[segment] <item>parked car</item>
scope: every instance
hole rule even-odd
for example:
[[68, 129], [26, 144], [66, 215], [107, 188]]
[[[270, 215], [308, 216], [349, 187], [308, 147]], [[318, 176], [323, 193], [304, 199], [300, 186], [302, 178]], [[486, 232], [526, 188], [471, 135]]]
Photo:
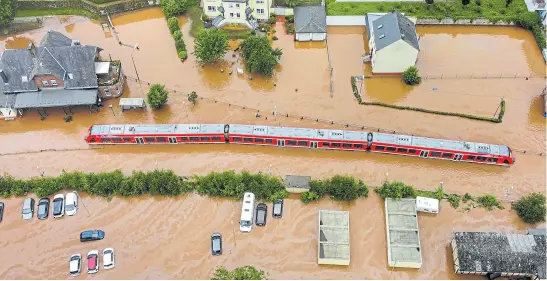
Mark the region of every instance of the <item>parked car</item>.
[[100, 230], [87, 230], [89, 231], [85, 231], [80, 234], [80, 241], [83, 242], [94, 241], [103, 239], [105, 235], [104, 231]]
[[32, 219], [34, 214], [34, 210], [35, 200], [32, 198], [26, 198], [24, 201], [22, 209], [22, 216], [23, 220], [30, 220]]
[[99, 270], [99, 255], [97, 250], [91, 250], [93, 251], [89, 251], [87, 257], [87, 268], [88, 274], [93, 274], [98, 272]]
[[65, 211], [67, 216], [72, 216], [76, 214], [78, 209], [78, 196], [76, 192], [70, 192], [66, 194], [65, 203]]
[[71, 276], [75, 277], [81, 274], [81, 255], [79, 254], [73, 254], [70, 259], [69, 264], [69, 272]]
[[222, 254], [222, 237], [220, 233], [219, 233], [216, 232], [211, 235], [211, 245], [212, 255], [213, 255], [217, 256]]
[[112, 248], [107, 248], [103, 250], [103, 263], [104, 269], [110, 269], [115, 267], [115, 256], [114, 249]]
[[4, 207], [4, 203], [0, 202], [0, 223], [3, 219]]
[[58, 194], [54, 196], [53, 203], [53, 217], [55, 218], [59, 218], [63, 216], [64, 214], [64, 208], [65, 202], [64, 204], [65, 198], [64, 194]]
[[263, 203], [259, 203], [256, 208], [256, 225], [259, 226], [264, 226], [266, 225], [267, 211], [267, 205]]
[[275, 218], [280, 218], [282, 217], [283, 209], [283, 199], [278, 199], [276, 200], [275, 200], [273, 205], [272, 216]]
[[41, 220], [45, 219], [47, 218], [49, 214], [49, 210], [50, 200], [49, 198], [41, 198], [39, 201], [37, 209], [37, 218]]

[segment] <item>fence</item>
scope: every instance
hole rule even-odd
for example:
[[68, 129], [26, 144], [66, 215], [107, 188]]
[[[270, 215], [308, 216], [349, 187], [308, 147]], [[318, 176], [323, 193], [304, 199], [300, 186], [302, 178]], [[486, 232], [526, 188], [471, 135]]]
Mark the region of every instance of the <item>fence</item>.
[[365, 16], [327, 16], [326, 18], [326, 22], [327, 26], [365, 26], [367, 25]]
[[75, 148], [55, 149], [45, 149], [29, 151], [12, 152], [4, 153], [0, 153], [0, 156], [21, 155], [24, 154], [31, 154], [45, 152], [62, 152], [77, 151], [90, 150], [99, 149], [103, 149], [103, 147], [88, 147], [86, 148]]
[[[531, 74], [532, 73], [525, 74], [521, 74], [517, 73], [513, 74], [504, 73], [496, 74], [475, 74], [471, 73], [472, 74], [420, 74], [422, 79], [527, 79], [525, 80], [532, 79], [546, 79], [547, 76]], [[367, 79], [371, 79], [373, 78], [375, 79], [392, 78], [396, 76], [382, 75], [363, 75], [360, 77]]]
[[331, 61], [330, 53], [328, 45], [328, 34], [326, 40], [326, 45], [328, 61], [329, 66], [330, 78], [330, 92], [331, 98], [333, 97], [334, 93], [334, 84], [333, 73], [333, 69]]

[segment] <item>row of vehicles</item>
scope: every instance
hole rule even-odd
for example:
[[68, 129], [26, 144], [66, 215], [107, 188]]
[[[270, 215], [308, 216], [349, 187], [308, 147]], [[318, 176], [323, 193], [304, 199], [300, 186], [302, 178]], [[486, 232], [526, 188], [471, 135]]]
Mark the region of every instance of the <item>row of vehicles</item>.
[[[48, 197], [40, 198], [36, 207], [37, 209], [36, 215], [38, 219], [43, 220], [48, 218], [50, 211], [50, 205], [52, 205], [52, 216], [55, 218], [62, 218], [65, 214], [68, 216], [73, 216], [77, 213], [78, 207], [78, 196], [77, 192], [70, 192], [66, 194], [58, 194], [53, 197], [52, 203]], [[22, 208], [22, 220], [31, 220], [34, 216], [36, 203], [34, 198], [29, 197], [24, 200]], [[4, 206], [2, 203], [2, 215], [3, 213]]]
[[[99, 254], [98, 250], [92, 250], [88, 252], [87, 259], [87, 274], [94, 274], [98, 272], [100, 267]], [[80, 275], [82, 266], [82, 258], [81, 254], [74, 254], [70, 257], [69, 264], [69, 272], [71, 276], [75, 277]], [[113, 248], [107, 248], [102, 251], [103, 259], [103, 269], [111, 269], [115, 267], [115, 253]]]
[[[246, 192], [243, 199], [242, 210], [240, 221], [240, 232], [251, 232], [254, 224], [258, 226], [266, 226], [268, 208], [265, 203], [260, 203], [255, 206], [255, 194], [248, 192]], [[281, 218], [283, 211], [283, 199], [279, 199], [274, 201], [272, 212], [272, 217], [277, 218]]]

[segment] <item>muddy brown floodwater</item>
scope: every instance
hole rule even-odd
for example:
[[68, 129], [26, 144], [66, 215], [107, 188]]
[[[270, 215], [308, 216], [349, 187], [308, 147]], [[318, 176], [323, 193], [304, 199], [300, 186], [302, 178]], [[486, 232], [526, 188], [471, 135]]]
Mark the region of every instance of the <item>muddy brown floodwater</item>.
[[[442, 181], [447, 192], [482, 194], [492, 193], [507, 203], [531, 192], [545, 192], [545, 158], [532, 152], [545, 152], [545, 120], [542, 116], [544, 79], [425, 79], [420, 86], [406, 87], [396, 78], [367, 79], [361, 86], [365, 99], [487, 116], [494, 114], [502, 96], [508, 107], [502, 124], [497, 124], [358, 105], [351, 91], [349, 77], [370, 72], [369, 66], [361, 64], [361, 56], [366, 53], [365, 29], [360, 27], [330, 27], [328, 31], [334, 93], [331, 98], [326, 44], [295, 43], [278, 22], [275, 27], [278, 40], [272, 44], [283, 49], [283, 57], [273, 78], [236, 74], [236, 68], [243, 67], [241, 59], [231, 51], [218, 64], [200, 67], [191, 54], [185, 63], [178, 61], [173, 39], [160, 9], [148, 9], [113, 17], [113, 21], [123, 43], [140, 45], [139, 51], [118, 45], [111, 33], [103, 31], [99, 23], [76, 17], [46, 18], [44, 28], [15, 36], [1, 37], [0, 49], [26, 47], [30, 39], [37, 43], [49, 28], [103, 49], [102, 58], [120, 59], [128, 76], [136, 77], [131, 57], [141, 80], [162, 83], [178, 92], [169, 95], [169, 103], [159, 111], [119, 111], [116, 100], [110, 101], [95, 115], [82, 108], [74, 108], [74, 121], [65, 124], [62, 109], [48, 110], [49, 116], [43, 122], [34, 110], [13, 121], [0, 123], [0, 171], [22, 178], [59, 174], [62, 170], [105, 171], [120, 169], [129, 174], [133, 170], [172, 169], [183, 176], [231, 169], [270, 173], [274, 175], [301, 174], [321, 178], [343, 173], [353, 175], [373, 186], [385, 180], [400, 180], [423, 189], [433, 189]], [[113, 247], [118, 251], [116, 270], [101, 270], [94, 278], [84, 273], [79, 278], [131, 279], [190, 278], [207, 279], [217, 264], [232, 267], [251, 264], [267, 271], [272, 279], [435, 279], [460, 278], [451, 274], [449, 242], [453, 231], [492, 231], [523, 232], [525, 228], [510, 209], [489, 212], [477, 209], [465, 214], [443, 203], [439, 216], [419, 215], [424, 264], [421, 270], [390, 270], [387, 266], [384, 214], [380, 199], [371, 192], [371, 197], [346, 206], [326, 200], [305, 206], [296, 199], [287, 199], [284, 219], [268, 221], [268, 225], [244, 236], [237, 231], [240, 203], [191, 195], [172, 198], [149, 197], [107, 200], [86, 196], [83, 201], [89, 212], [82, 208], [77, 216], [56, 220], [24, 222], [19, 219], [23, 198], [3, 199], [7, 210], [0, 226], [0, 279], [67, 279], [67, 261], [72, 253]], [[271, 115], [274, 107], [293, 116], [304, 116], [394, 130], [416, 135], [510, 145], [513, 149], [529, 149], [527, 154], [516, 153], [517, 163], [509, 168], [363, 153], [223, 145], [145, 146], [89, 148], [83, 139], [92, 124], [133, 123], [239, 123], [321, 128], [343, 128], [335, 125]], [[503, 73], [545, 75], [545, 64], [531, 34], [523, 29], [500, 27], [439, 27], [419, 27], [421, 50], [418, 66], [422, 75], [499, 75]], [[316, 226], [318, 209], [342, 209], [351, 211], [352, 262], [349, 267], [317, 266]], [[209, 255], [209, 234], [214, 231], [222, 231], [225, 241], [225, 255], [214, 258]], [[78, 232], [91, 228], [101, 228], [107, 233], [104, 241], [85, 244], [78, 243]], [[123, 97], [143, 97], [149, 88], [129, 79]], [[189, 54], [193, 51], [193, 40], [189, 35], [190, 21], [181, 16], [181, 26]], [[219, 101], [201, 100], [194, 106], [188, 103], [185, 94], [191, 91]]]

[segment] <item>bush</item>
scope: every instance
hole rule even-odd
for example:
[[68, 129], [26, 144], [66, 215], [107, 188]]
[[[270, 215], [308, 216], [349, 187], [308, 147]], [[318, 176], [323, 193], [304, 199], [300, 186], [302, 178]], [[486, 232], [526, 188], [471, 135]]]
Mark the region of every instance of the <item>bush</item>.
[[471, 200], [473, 200], [473, 198], [469, 193], [465, 193], [462, 199], [462, 202], [466, 203], [467, 202]]
[[150, 88], [148, 93], [147, 95], [148, 103], [153, 107], [151, 108], [157, 109], [161, 108], [166, 102], [167, 104], [168, 96], [168, 91], [166, 90], [164, 85], [160, 84], [153, 84]]
[[187, 59], [187, 52], [185, 50], [181, 50], [178, 54], [179, 58], [183, 61]]
[[328, 194], [331, 199], [338, 201], [352, 201], [357, 199], [360, 197], [368, 197], [369, 188], [362, 181], [350, 176], [340, 175], [336, 175], [331, 178], [324, 180], [312, 180], [310, 183], [310, 191], [301, 194], [301, 200], [304, 202], [310, 200], [317, 200]]
[[180, 31], [178, 18], [174, 17], [169, 17], [167, 21], [170, 32], [173, 34], [177, 31]]
[[268, 24], [276, 24], [276, 18], [275, 14], [271, 14], [268, 20]]
[[407, 197], [416, 197], [416, 191], [411, 185], [407, 185], [398, 181], [393, 182], [384, 182], [381, 187], [377, 187], [374, 189], [376, 193], [378, 193], [381, 198], [386, 199], [386, 198], [399, 199]]
[[290, 16], [286, 16], [285, 19], [286, 21], [290, 23], [294, 23], [294, 15], [288, 15]]
[[188, 101], [195, 105], [197, 101], [198, 97], [197, 93], [194, 91], [192, 91], [188, 96]]
[[177, 30], [173, 33], [173, 37], [175, 41], [182, 40], [183, 40], [183, 35], [181, 30]]
[[455, 194], [451, 194], [448, 196], [448, 200], [451, 206], [456, 209], [459, 207], [460, 199], [461, 199], [459, 195]]
[[516, 211], [518, 216], [526, 223], [530, 224], [534, 224], [538, 223], [545, 222], [546, 218], [546, 195], [539, 193], [532, 193], [522, 198], [512, 206]]
[[246, 266], [237, 268], [231, 272], [222, 266], [217, 268], [216, 268], [210, 280], [265, 280], [266, 276], [265, 272], [261, 270], [257, 270], [257, 269], [251, 266]]
[[278, 37], [274, 35], [273, 37], [272, 35], [272, 40], [276, 41], [277, 39], [278, 41]]
[[543, 30], [541, 25], [536, 25], [532, 28], [532, 32], [538, 44], [541, 49], [545, 49], [546, 47], [546, 40], [545, 31]]
[[160, 6], [161, 6], [164, 12], [165, 16], [169, 18], [172, 17], [182, 14], [187, 10], [189, 5], [188, 0], [161, 0]]
[[487, 210], [492, 210], [496, 207], [499, 209], [504, 209], [504, 208], [494, 195], [485, 195], [477, 198], [477, 201], [480, 206], [489, 209]]
[[302, 193], [301, 192], [300, 199], [304, 204], [308, 204], [312, 201], [315, 201], [321, 199], [318, 194], [312, 191], [307, 191]]
[[73, 116], [68, 114], [67, 113], [64, 117], [64, 121], [67, 122], [67, 123], [72, 121], [73, 120]]
[[410, 85], [415, 85], [420, 83], [421, 81], [421, 77], [419, 76], [417, 67], [413, 66], [411, 66], [403, 72], [402, 76], [405, 83], [405, 84]]
[[177, 52], [179, 52], [185, 50], [186, 50], [186, 46], [183, 40], [181, 39], [179, 40], [175, 40], [175, 45]]

